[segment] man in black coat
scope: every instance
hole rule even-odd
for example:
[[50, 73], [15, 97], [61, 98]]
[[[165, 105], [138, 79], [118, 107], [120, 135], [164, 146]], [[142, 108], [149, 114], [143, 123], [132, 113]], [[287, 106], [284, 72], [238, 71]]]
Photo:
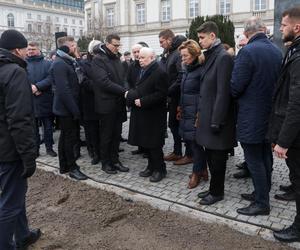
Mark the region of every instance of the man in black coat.
[[41, 233], [39, 229], [30, 231], [28, 225], [26, 210], [25, 198], [27, 190], [27, 178], [34, 174], [36, 167], [36, 148], [35, 133], [31, 87], [27, 77], [25, 59], [26, 55], [27, 41], [23, 35], [19, 32], [14, 30], [7, 30], [2, 33], [0, 40], [0, 140], [0, 207], [0, 249], [6, 250], [25, 249], [30, 245], [37, 241]]
[[127, 118], [125, 100], [124, 96], [126, 91], [124, 84], [124, 75], [122, 63], [121, 64], [119, 51], [120, 45], [120, 37], [116, 34], [111, 34], [106, 37], [106, 43], [101, 46], [99, 53], [93, 59], [92, 65], [93, 77], [93, 86], [95, 98], [95, 110], [100, 116], [100, 154], [102, 165], [102, 170], [109, 174], [116, 174], [118, 170], [122, 172], [127, 172], [130, 170], [120, 162], [118, 153], [120, 142], [122, 127], [122, 122], [126, 121]]
[[178, 49], [182, 42], [186, 41], [186, 37], [179, 35], [175, 36], [172, 30], [168, 29], [159, 32], [159, 39], [160, 45], [164, 50], [160, 63], [161, 66], [165, 71], [168, 75], [168, 94], [169, 98], [168, 102], [169, 116], [168, 125], [170, 129], [173, 136], [174, 144], [173, 152], [170, 153], [163, 158], [167, 161], [174, 161], [174, 165], [184, 165], [192, 162], [191, 153], [190, 147], [187, 145], [185, 156], [186, 157], [182, 157], [182, 139], [179, 133], [179, 121], [176, 119], [177, 109], [179, 105], [180, 93], [180, 85], [182, 77], [181, 68], [181, 58]]
[[138, 174], [142, 177], [150, 177], [150, 182], [158, 182], [166, 176], [166, 167], [163, 158], [163, 153], [162, 148], [164, 144], [164, 136], [166, 121], [167, 82], [167, 74], [162, 71], [155, 59], [155, 55], [153, 49], [149, 48], [142, 48], [140, 51], [139, 60], [142, 68], [139, 81], [136, 83], [136, 87], [130, 90], [126, 95], [127, 104], [132, 108], [130, 122], [128, 144], [144, 147], [148, 154], [148, 165], [146, 169]]
[[278, 82], [275, 87], [273, 98], [273, 107], [270, 122], [269, 133], [269, 137], [274, 145], [274, 152], [277, 157], [281, 159], [285, 159], [290, 172], [290, 179], [293, 189], [296, 194], [296, 216], [292, 225], [280, 231], [274, 232], [274, 237], [280, 241], [291, 242], [300, 241], [300, 154], [300, 70], [299, 72], [300, 64], [300, 6], [286, 10], [282, 15], [281, 28], [283, 42], [292, 42], [284, 58]]
[[80, 170], [79, 166], [76, 164], [76, 160], [74, 152], [74, 146], [78, 141], [78, 134], [80, 114], [79, 105], [79, 90], [80, 88], [79, 83], [81, 76], [79, 73], [79, 67], [74, 57], [75, 56], [76, 44], [73, 37], [66, 36], [58, 39], [57, 41], [59, 48], [57, 51], [56, 57], [52, 65], [51, 72], [51, 76], [53, 80], [54, 99], [53, 108], [53, 113], [59, 117], [61, 131], [58, 146], [58, 150], [60, 173], [69, 173], [69, 176], [78, 180], [83, 180], [87, 178]]
[[[46, 147], [46, 153], [52, 157], [56, 157], [57, 153], [53, 149], [53, 115], [52, 111], [53, 99], [52, 84], [52, 80], [50, 76], [50, 72], [51, 62], [44, 59], [44, 57], [41, 52], [36, 42], [29, 42], [27, 50], [27, 56], [26, 60], [27, 64], [28, 76], [29, 80], [32, 85], [33, 98], [34, 102], [34, 111], [36, 119], [37, 129], [36, 137], [37, 139], [37, 147], [39, 148], [40, 142], [39, 126], [39, 122], [41, 122], [43, 129], [43, 140]], [[39, 149], [37, 154], [39, 155]]]
[[230, 84], [231, 74], [233, 67], [233, 59], [226, 51], [218, 38], [218, 26], [213, 22], [209, 21], [201, 25], [197, 30], [199, 39], [200, 46], [207, 51], [204, 52], [205, 60], [202, 76], [200, 80], [201, 84], [199, 100], [196, 135], [196, 142], [205, 148], [209, 169], [211, 174], [211, 178], [209, 191], [204, 192], [197, 195], [202, 199], [199, 204], [206, 205], [210, 205], [223, 199], [224, 193], [224, 187], [226, 164], [229, 150], [236, 145], [235, 138], [235, 124], [233, 100], [230, 93]]

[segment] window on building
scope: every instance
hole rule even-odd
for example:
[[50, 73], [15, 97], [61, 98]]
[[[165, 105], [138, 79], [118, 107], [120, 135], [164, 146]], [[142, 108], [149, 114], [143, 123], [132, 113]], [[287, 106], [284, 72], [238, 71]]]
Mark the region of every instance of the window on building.
[[40, 25], [38, 25], [37, 28], [38, 33], [42, 33], [42, 26]]
[[72, 36], [75, 37], [75, 33], [76, 35], [75, 29], [72, 29]]
[[64, 18], [64, 23], [67, 24], [68, 22], [67, 18]]
[[27, 19], [31, 19], [32, 17], [31, 13], [27, 13]]
[[46, 19], [47, 22], [50, 22], [51, 20], [50, 16], [47, 16]]
[[59, 22], [59, 17], [56, 17], [56, 22]]
[[266, 10], [266, 0], [255, 0], [254, 3], [254, 9], [255, 11], [259, 11]]
[[10, 12], [7, 16], [7, 23], [8, 27], [15, 27], [14, 20], [14, 15], [11, 13]]
[[81, 21], [80, 19], [79, 24], [82, 25], [83, 23], [82, 19]]
[[47, 24], [46, 27], [46, 34], [49, 34], [47, 35], [51, 34], [51, 28], [49, 24]]
[[32, 32], [32, 24], [28, 24], [27, 29], [28, 32]]
[[87, 29], [90, 30], [91, 30], [92, 26], [92, 22], [91, 13], [87, 13]]
[[68, 29], [66, 28], [64, 28], [64, 32], [68, 33]]
[[58, 27], [56, 27], [56, 32], [59, 32], [60, 30], [60, 28]]
[[189, 0], [189, 16], [190, 18], [194, 18], [198, 16], [199, 14], [199, 0]]
[[145, 4], [143, 3], [139, 3], [141, 4], [136, 4], [136, 12], [137, 24], [144, 24], [145, 22]]
[[72, 23], [74, 26], [75, 22], [75, 19], [72, 19]]
[[171, 13], [171, 9], [170, 0], [162, 0], [161, 3], [161, 19], [163, 22], [167, 22], [170, 21]]
[[37, 19], [40, 20], [41, 20], [41, 15], [37, 15]]
[[219, 14], [223, 15], [227, 15], [230, 14], [231, 10], [231, 0], [219, 0]]
[[107, 7], [106, 12], [106, 26], [109, 27], [113, 27], [114, 25], [114, 7]]

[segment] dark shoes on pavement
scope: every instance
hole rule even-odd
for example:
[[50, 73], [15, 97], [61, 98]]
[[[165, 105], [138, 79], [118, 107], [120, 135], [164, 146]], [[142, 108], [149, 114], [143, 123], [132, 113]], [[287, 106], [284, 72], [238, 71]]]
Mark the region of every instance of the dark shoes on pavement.
[[240, 171], [233, 174], [233, 177], [237, 179], [248, 178], [250, 177], [250, 173], [248, 169], [244, 168], [246, 169], [241, 169]]
[[209, 195], [209, 190], [208, 190], [198, 193], [197, 197], [198, 195], [198, 198], [202, 198], [201, 199]]
[[274, 197], [275, 199], [285, 201], [295, 201], [296, 199], [296, 193], [293, 191], [289, 191], [291, 192], [288, 192], [280, 194], [275, 194]]
[[255, 201], [255, 194], [253, 193], [243, 193], [245, 194], [241, 194], [241, 197], [245, 200], [253, 202]]
[[118, 163], [110, 164], [102, 164], [102, 170], [106, 172], [108, 174], [117, 174], [117, 171], [124, 172], [128, 172], [129, 170], [130, 169], [126, 167], [120, 162], [116, 162]]
[[237, 213], [244, 215], [250, 216], [263, 215], [269, 215], [270, 213], [270, 208], [266, 208], [258, 206], [256, 203], [251, 203], [248, 207], [244, 207], [244, 208], [237, 209]]
[[57, 155], [57, 153], [52, 149], [48, 149], [47, 151], [46, 149], [46, 154], [52, 157], [56, 157]]
[[289, 227], [281, 230], [275, 231], [273, 233], [274, 237], [278, 240], [284, 242], [300, 242], [300, 231], [293, 225], [292, 225]]
[[291, 186], [293, 185], [280, 185], [279, 188], [279, 190], [285, 192], [289, 192], [294, 191], [293, 187]]
[[146, 168], [146, 169], [140, 172], [139, 175], [141, 177], [150, 177], [152, 175], [153, 171], [148, 168]]
[[121, 162], [116, 162], [118, 163], [114, 163], [113, 165], [115, 169], [121, 172], [129, 172], [129, 168], [124, 166]]
[[138, 149], [136, 150], [131, 151], [132, 155], [142, 154], [145, 152], [139, 149]]
[[94, 156], [91, 161], [91, 165], [95, 165], [99, 163], [100, 162], [100, 158], [99, 157], [94, 155]]
[[244, 162], [237, 164], [236, 165], [237, 168], [239, 169], [243, 169], [247, 168], [247, 164], [244, 160]]
[[166, 170], [162, 172], [154, 171], [150, 170], [147, 166], [147, 168], [139, 173], [139, 176], [142, 177], [150, 177], [150, 182], [158, 182], [162, 180], [164, 178], [165, 178], [167, 173]]
[[175, 161], [174, 164], [175, 165], [185, 165], [189, 164], [193, 162], [193, 159], [191, 157], [185, 156], [180, 159]]
[[41, 234], [41, 233], [40, 229], [33, 229], [35, 230], [31, 230], [29, 236], [20, 241], [17, 241], [16, 244], [16, 249], [19, 250], [27, 250], [29, 246], [35, 243], [40, 238]]
[[177, 155], [173, 152], [169, 154], [165, 156], [164, 155], [164, 160], [167, 161], [176, 161], [182, 158], [182, 155]]
[[223, 200], [223, 196], [214, 196], [209, 193], [209, 194], [205, 196], [205, 197], [201, 199], [199, 203], [202, 205], [211, 205], [219, 201]]
[[87, 178], [88, 177], [84, 174], [78, 169], [73, 169], [75, 170], [71, 170], [69, 173], [69, 176], [74, 179], [79, 180], [86, 180]]

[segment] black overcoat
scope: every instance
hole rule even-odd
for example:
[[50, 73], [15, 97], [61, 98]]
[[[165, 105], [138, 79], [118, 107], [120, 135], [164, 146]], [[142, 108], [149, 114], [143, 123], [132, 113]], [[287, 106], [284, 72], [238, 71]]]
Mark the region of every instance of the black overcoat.
[[[200, 77], [201, 84], [199, 98], [198, 113], [196, 135], [196, 142], [206, 148], [216, 150], [226, 150], [236, 146], [235, 133], [235, 116], [233, 99], [232, 99], [230, 91], [230, 82], [233, 65], [233, 59], [225, 50], [221, 44], [219, 44], [207, 51], [206, 50], [205, 56], [206, 60], [204, 66], [201, 79]], [[219, 127], [221, 129], [215, 129]]]
[[[166, 107], [168, 84], [167, 86], [167, 75], [159, 66], [155, 61], [146, 71], [141, 79], [137, 83], [135, 88], [130, 90], [128, 93], [126, 101], [128, 106], [132, 107], [130, 121], [128, 143], [132, 145], [141, 146], [145, 148], [156, 148], [164, 145], [166, 121], [167, 110]], [[141, 99], [141, 107], [137, 107], [134, 103], [135, 99]]]

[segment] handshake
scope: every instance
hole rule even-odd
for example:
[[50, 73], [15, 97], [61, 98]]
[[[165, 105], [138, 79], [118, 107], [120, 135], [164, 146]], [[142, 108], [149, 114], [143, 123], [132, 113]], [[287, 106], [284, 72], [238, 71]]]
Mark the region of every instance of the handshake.
[[32, 89], [32, 94], [35, 94], [33, 95], [38, 96], [42, 94], [42, 92], [38, 90], [38, 88], [34, 85], [33, 84], [31, 85]]
[[[137, 107], [141, 107], [141, 100], [139, 99], [135, 99], [135, 101], [134, 102]], [[124, 98], [126, 99], [128, 94], [128, 92], [127, 90], [124, 94]]]

